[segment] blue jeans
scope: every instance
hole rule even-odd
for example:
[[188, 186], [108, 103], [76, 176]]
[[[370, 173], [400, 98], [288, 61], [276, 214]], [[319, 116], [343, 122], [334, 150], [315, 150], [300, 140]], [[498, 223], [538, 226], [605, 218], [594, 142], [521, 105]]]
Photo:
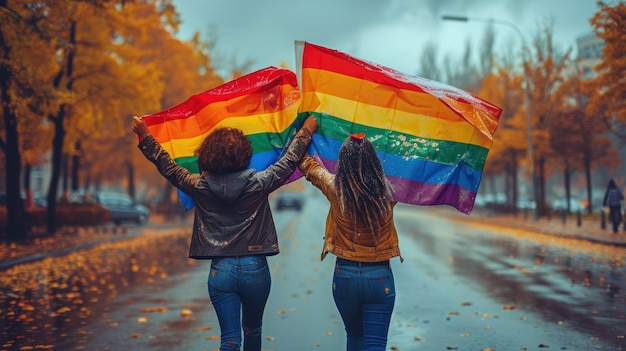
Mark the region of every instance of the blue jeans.
[[347, 351], [382, 351], [386, 350], [388, 332], [395, 301], [395, 288], [393, 275], [389, 261], [373, 263], [357, 262], [338, 258], [336, 264], [333, 280], [333, 296], [337, 307], [344, 323], [347, 336]]
[[609, 220], [611, 221], [613, 228], [613, 232], [616, 233], [619, 231], [619, 225], [622, 220], [621, 210], [621, 206], [612, 206], [608, 208], [610, 209], [609, 213]]
[[242, 338], [241, 333], [243, 327], [244, 337], [244, 351], [261, 351], [262, 336], [262, 322], [264, 310], [269, 295], [271, 284], [270, 272], [265, 255], [260, 255], [217, 258], [212, 260], [210, 272], [208, 278], [208, 289], [210, 298], [218, 318], [221, 334], [220, 351], [241, 351]]

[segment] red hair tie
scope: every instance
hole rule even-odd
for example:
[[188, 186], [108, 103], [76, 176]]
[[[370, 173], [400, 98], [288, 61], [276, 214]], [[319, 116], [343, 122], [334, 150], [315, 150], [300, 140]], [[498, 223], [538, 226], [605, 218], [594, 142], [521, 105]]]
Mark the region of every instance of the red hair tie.
[[348, 135], [354, 140], [358, 140], [361, 141], [365, 138], [365, 134], [364, 133], [360, 133], [358, 134], [352, 134]]

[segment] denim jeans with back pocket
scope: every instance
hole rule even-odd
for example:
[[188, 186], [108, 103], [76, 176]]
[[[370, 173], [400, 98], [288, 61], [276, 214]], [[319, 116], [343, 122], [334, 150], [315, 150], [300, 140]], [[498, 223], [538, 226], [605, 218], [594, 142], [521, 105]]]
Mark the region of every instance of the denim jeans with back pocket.
[[347, 336], [347, 351], [382, 351], [386, 350], [388, 332], [395, 301], [395, 287], [393, 275], [389, 261], [372, 263], [358, 262], [338, 258], [336, 264], [333, 280], [333, 296], [337, 307], [344, 323]]
[[244, 337], [243, 341], [244, 351], [260, 351], [262, 340], [262, 322], [264, 310], [269, 295], [271, 284], [270, 272], [265, 255], [260, 255], [217, 258], [212, 260], [208, 281], [208, 289], [210, 298], [216, 312], [219, 322], [221, 334], [220, 351], [241, 351], [242, 338], [241, 334], [243, 328]]

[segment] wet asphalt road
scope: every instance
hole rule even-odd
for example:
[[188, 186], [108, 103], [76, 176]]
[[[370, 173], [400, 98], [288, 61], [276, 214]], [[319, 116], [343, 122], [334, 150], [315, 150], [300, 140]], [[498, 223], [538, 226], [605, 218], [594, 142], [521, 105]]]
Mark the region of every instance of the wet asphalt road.
[[[396, 283], [397, 298], [389, 334], [388, 350], [581, 350], [626, 350], [626, 303], [623, 289], [626, 285], [626, 249], [574, 241], [559, 240], [488, 227], [474, 226], [431, 215], [433, 209], [399, 205], [395, 212], [404, 261], [392, 260]], [[121, 245], [88, 253], [90, 260], [80, 257], [81, 264], [68, 265], [51, 288], [49, 280], [39, 278], [38, 289], [12, 293], [2, 301], [1, 350], [51, 349], [56, 350], [217, 350], [219, 346], [219, 327], [206, 290], [209, 261], [194, 261], [186, 258], [188, 238], [186, 233], [162, 233], [147, 231], [133, 245]], [[343, 326], [333, 302], [330, 288], [334, 256], [330, 255], [323, 261], [319, 261], [327, 202], [314, 192], [301, 212], [287, 211], [274, 212], [280, 236], [281, 253], [269, 259], [272, 272], [272, 288], [264, 319], [264, 350], [284, 351], [303, 350], [338, 351], [346, 348]], [[95, 271], [93, 279], [84, 278]], [[40, 277], [45, 268], [37, 268]]]

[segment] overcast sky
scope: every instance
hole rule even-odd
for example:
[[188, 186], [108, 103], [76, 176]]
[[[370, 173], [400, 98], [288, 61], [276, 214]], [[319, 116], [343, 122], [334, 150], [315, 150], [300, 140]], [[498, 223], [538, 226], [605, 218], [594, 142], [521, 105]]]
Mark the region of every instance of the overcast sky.
[[[461, 23], [440, 20], [443, 14], [497, 19], [511, 23], [520, 29], [527, 41], [531, 41], [541, 24], [551, 20], [554, 25], [554, 39], [562, 50], [575, 46], [575, 39], [593, 30], [589, 21], [598, 9], [595, 0], [173, 0], [182, 16], [182, 26], [178, 34], [181, 39], [189, 39], [194, 31], [200, 31], [206, 39], [210, 29], [216, 33], [217, 44], [215, 49], [221, 58], [217, 65], [226, 67], [234, 59], [239, 64], [247, 60], [253, 60], [252, 70], [278, 65], [282, 62], [295, 69], [294, 40], [302, 40], [345, 52], [356, 57], [386, 66], [408, 74], [417, 74], [419, 67], [419, 59], [425, 43], [431, 41], [437, 44], [440, 57], [447, 55], [461, 55], [467, 38], [478, 48], [487, 24], [479, 22]], [[519, 37], [514, 30], [506, 26], [496, 25], [496, 45], [501, 51], [519, 47]]]

